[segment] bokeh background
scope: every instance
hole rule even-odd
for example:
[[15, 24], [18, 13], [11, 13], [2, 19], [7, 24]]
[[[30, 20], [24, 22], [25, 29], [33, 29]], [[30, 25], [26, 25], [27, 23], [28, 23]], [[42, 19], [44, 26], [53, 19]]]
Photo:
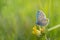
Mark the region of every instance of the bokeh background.
[[[32, 29], [36, 22], [36, 12], [39, 10], [45, 11], [44, 12], [46, 15], [48, 19], [49, 17], [49, 26], [48, 24], [47, 28], [50, 28], [56, 25], [60, 24], [60, 0], [0, 0], [0, 40], [37, 40], [37, 37], [33, 36], [32, 35]], [[60, 40], [60, 28], [56, 29], [52, 31], [48, 32], [48, 34], [47, 34], [50, 39], [51, 40]], [[44, 40], [44, 39], [43, 38], [43, 40]]]

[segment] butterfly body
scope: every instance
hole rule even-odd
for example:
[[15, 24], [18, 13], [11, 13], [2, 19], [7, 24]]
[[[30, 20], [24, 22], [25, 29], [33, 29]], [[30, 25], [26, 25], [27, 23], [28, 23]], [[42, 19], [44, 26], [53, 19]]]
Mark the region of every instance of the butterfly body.
[[46, 26], [47, 25], [49, 20], [48, 21], [48, 17], [47, 19], [46, 16], [43, 11], [38, 11], [37, 13], [36, 24], [42, 26]]

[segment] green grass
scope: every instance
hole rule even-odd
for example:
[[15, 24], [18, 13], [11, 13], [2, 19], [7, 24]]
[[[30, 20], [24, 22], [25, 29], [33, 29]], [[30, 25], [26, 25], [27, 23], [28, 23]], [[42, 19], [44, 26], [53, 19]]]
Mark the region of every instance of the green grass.
[[[60, 0], [0, 0], [0, 40], [37, 40], [37, 37], [32, 35], [31, 31], [32, 33], [32, 28], [35, 24], [36, 18], [36, 13], [39, 9], [40, 10], [44, 11], [47, 17], [48, 19], [49, 17], [49, 26], [48, 24], [47, 28], [50, 28], [56, 25], [60, 24]], [[56, 28], [58, 29], [55, 29], [47, 33], [48, 38], [50, 38], [50, 40], [60, 40], [60, 28]], [[42, 39], [44, 40], [44, 38]]]

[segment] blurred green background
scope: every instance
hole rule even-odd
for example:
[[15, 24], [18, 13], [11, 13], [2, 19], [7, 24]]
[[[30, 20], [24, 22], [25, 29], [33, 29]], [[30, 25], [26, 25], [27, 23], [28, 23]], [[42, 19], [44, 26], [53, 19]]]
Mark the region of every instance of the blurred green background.
[[[39, 9], [40, 10], [44, 11], [47, 17], [48, 19], [49, 17], [49, 26], [48, 24], [47, 28], [50, 28], [58, 24], [60, 24], [60, 0], [0, 0], [0, 40], [37, 40], [37, 39], [34, 35], [33, 37], [31, 31], [32, 33], [32, 28], [35, 24], [36, 20], [36, 13]], [[56, 29], [50, 32], [48, 32], [48, 38], [50, 38], [50, 40], [60, 40], [60, 28], [59, 28], [57, 29]]]

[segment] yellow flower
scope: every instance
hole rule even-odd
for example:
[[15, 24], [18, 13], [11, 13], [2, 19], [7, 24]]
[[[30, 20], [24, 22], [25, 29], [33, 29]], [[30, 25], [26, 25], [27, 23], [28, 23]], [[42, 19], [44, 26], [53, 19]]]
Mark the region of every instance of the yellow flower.
[[32, 34], [37, 35], [37, 36], [41, 35], [41, 31], [36, 28], [36, 26], [34, 26], [33, 29]]
[[44, 32], [45, 31], [45, 27], [41, 27], [43, 28], [39, 28], [41, 32]]
[[34, 26], [33, 29], [32, 33], [35, 34], [36, 34], [37, 30], [36, 26]]

